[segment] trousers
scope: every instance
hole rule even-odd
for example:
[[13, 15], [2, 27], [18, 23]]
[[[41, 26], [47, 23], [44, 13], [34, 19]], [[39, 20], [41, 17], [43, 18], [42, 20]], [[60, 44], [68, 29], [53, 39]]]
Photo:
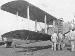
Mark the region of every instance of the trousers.
[[71, 51], [75, 51], [75, 41], [71, 41]]
[[53, 42], [52, 44], [52, 48], [55, 52], [56, 50], [56, 42]]

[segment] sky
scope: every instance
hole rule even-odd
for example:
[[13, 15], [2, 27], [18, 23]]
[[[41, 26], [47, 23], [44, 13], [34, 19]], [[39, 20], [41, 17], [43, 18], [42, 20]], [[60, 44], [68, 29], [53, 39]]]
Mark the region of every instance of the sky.
[[[75, 16], [75, 0], [25, 0], [29, 2], [32, 4], [49, 13], [50, 14], [54, 16], [59, 19], [59, 18], [63, 18], [64, 22], [71, 21], [72, 19], [75, 19], [74, 17]], [[22, 28], [24, 29], [25, 28], [27, 29], [27, 26], [29, 29], [33, 29], [34, 30], [34, 27], [36, 27], [34, 26], [34, 22], [33, 21], [29, 21], [24, 19], [25, 18], [17, 17], [14, 15], [4, 11], [2, 11], [0, 10], [0, 32], [1, 34], [7, 32], [7, 31], [11, 31], [11, 28], [12, 30], [15, 30], [15, 29], [22, 29]], [[0, 1], [0, 6], [8, 2], [13, 1], [13, 0], [2, 0]], [[39, 29], [42, 27], [40, 24], [37, 25], [39, 26]], [[33, 24], [30, 27], [27, 24]], [[30, 23], [27, 23], [27, 22], [30, 22]], [[20, 21], [19, 18], [21, 19]], [[13, 17], [14, 19], [12, 19]], [[16, 17], [17, 19], [15, 19]], [[14, 16], [12, 17], [12, 16]], [[5, 18], [7, 18], [5, 19]], [[22, 20], [24, 20], [22, 21]], [[1, 18], [2, 18], [2, 19]], [[10, 18], [11, 18], [11, 19]], [[16, 23], [17, 22], [17, 23]], [[20, 23], [19, 22], [20, 22]], [[26, 24], [26, 25], [25, 24]], [[25, 26], [24, 25], [25, 25]], [[40, 26], [39, 25], [40, 25]]]

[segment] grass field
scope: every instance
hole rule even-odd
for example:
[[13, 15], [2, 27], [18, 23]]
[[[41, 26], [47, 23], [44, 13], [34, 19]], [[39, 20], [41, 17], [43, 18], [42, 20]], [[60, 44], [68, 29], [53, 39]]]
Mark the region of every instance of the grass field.
[[[70, 51], [66, 49], [59, 51], [55, 51], [51, 50], [50, 41], [41, 41], [43, 42], [39, 42], [28, 44], [23, 45], [16, 48], [6, 48], [1, 46], [0, 49], [0, 56], [75, 56], [75, 52], [70, 52]], [[26, 49], [29, 48], [28, 50]], [[28, 48], [28, 46], [29, 46], [29, 47]]]

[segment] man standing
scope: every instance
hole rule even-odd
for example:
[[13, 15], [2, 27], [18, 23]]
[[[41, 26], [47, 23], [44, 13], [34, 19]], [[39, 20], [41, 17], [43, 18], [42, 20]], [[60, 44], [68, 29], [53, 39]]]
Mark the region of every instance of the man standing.
[[70, 30], [70, 35], [71, 47], [71, 51], [75, 51], [75, 30], [71, 31], [73, 30]]
[[55, 52], [56, 51], [56, 47], [57, 39], [58, 38], [57, 33], [53, 33], [51, 37], [52, 41], [52, 48]]
[[58, 46], [58, 50], [62, 50], [63, 48], [63, 37], [62, 33], [59, 33], [58, 35], [58, 39], [59, 45]]

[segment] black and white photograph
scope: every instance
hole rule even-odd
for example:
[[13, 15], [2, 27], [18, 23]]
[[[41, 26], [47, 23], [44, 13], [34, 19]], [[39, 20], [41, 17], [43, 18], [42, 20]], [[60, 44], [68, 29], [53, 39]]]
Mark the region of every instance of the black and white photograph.
[[75, 0], [0, 0], [0, 56], [75, 56]]

